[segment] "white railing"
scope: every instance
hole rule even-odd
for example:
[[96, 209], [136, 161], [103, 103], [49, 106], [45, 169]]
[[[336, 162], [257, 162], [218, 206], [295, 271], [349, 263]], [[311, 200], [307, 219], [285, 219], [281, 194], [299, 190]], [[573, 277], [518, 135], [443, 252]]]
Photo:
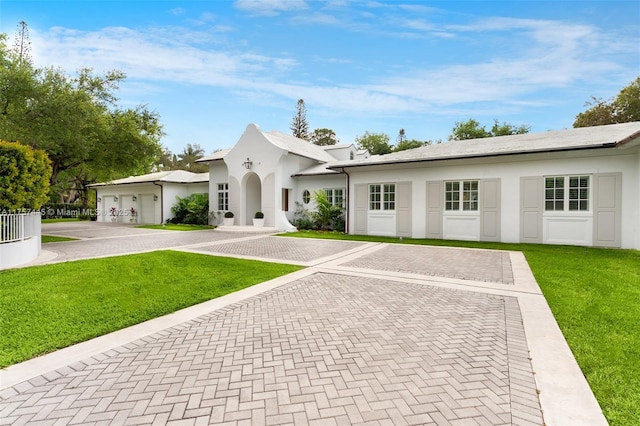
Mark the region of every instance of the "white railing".
[[36, 259], [41, 251], [41, 217], [40, 212], [31, 212], [27, 213], [22, 213], [0, 214], [0, 270], [13, 267], [30, 262]]
[[40, 237], [40, 225], [41, 221], [39, 212], [33, 212], [31, 213], [9, 214], [0, 214], [0, 243], [6, 243], [18, 241], [33, 237]]

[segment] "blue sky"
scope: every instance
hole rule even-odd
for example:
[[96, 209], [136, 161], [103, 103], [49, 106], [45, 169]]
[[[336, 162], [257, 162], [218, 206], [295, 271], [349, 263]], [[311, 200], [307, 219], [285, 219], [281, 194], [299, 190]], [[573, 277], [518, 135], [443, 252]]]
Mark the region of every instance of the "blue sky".
[[304, 99], [310, 128], [332, 128], [342, 143], [351, 143], [366, 131], [387, 133], [394, 143], [401, 127], [410, 139], [446, 140], [455, 122], [473, 118], [490, 127], [494, 119], [518, 125], [528, 124], [533, 132], [569, 128], [591, 96], [610, 98], [640, 74], [640, 1], [518, 1], [504, 2], [309, 0], [166, 1], [66, 1], [0, 0], [0, 32], [7, 33], [11, 44], [19, 21], [24, 20], [29, 28], [34, 62], [38, 66], [57, 66], [73, 74], [79, 68], [90, 67], [97, 71], [120, 69], [128, 76], [118, 92], [122, 107], [145, 104], [160, 115], [166, 134], [161, 143], [177, 154], [188, 143], [201, 145], [207, 153], [235, 145], [248, 123], [256, 123], [264, 130], [278, 130], [289, 133], [297, 99]]

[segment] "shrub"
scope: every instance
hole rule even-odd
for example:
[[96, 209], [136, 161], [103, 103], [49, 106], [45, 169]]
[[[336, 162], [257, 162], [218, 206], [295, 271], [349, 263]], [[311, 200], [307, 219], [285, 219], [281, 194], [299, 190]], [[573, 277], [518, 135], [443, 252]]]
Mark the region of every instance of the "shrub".
[[175, 216], [167, 221], [176, 224], [180, 223], [185, 224], [208, 225], [210, 216], [208, 194], [193, 194], [184, 198], [177, 197], [177, 203], [170, 209]]
[[313, 196], [317, 207], [317, 209], [310, 214], [314, 222], [316, 229], [325, 230], [345, 231], [344, 209], [340, 206], [332, 205], [329, 201], [324, 191], [322, 190], [314, 192]]
[[48, 199], [49, 182], [52, 172], [51, 163], [45, 152], [16, 142], [7, 142], [0, 140], [0, 178], [0, 210], [29, 209], [39, 209]]
[[292, 224], [299, 230], [310, 230], [315, 228], [310, 212], [306, 209], [302, 203], [295, 201], [296, 209], [294, 212], [294, 218]]
[[230, 211], [226, 211], [228, 212], [225, 212], [224, 217], [227, 218], [232, 218], [234, 217], [234, 213]]
[[263, 219], [264, 217], [264, 213], [260, 211], [256, 212], [254, 217], [257, 219]]

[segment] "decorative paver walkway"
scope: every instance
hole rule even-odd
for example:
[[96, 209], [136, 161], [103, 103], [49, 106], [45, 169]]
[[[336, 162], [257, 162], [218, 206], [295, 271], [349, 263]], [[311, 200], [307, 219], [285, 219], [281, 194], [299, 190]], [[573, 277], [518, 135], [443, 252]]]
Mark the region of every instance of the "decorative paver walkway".
[[[269, 260], [292, 261], [310, 266], [302, 271], [233, 294], [0, 371], [0, 424], [150, 424], [196, 425], [201, 424], [309, 424], [316, 425], [349, 424], [525, 425], [606, 424], [520, 253], [303, 239], [237, 234], [235, 238], [216, 234], [212, 240], [186, 244], [176, 236], [179, 249]], [[154, 239], [149, 236], [136, 235], [134, 240]]]

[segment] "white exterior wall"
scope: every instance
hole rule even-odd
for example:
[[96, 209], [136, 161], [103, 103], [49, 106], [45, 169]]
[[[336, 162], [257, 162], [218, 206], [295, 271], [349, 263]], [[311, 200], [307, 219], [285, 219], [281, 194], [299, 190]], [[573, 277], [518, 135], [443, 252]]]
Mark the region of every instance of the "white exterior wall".
[[353, 159], [355, 159], [357, 154], [357, 150], [354, 144], [348, 146], [344, 146], [337, 148], [331, 148], [324, 150], [337, 160], [342, 161], [346, 161], [351, 160], [351, 156], [353, 155]]
[[218, 190], [217, 188], [218, 184], [229, 183], [228, 169], [226, 165], [223, 161], [214, 161], [209, 164], [209, 175], [210, 179], [209, 184], [209, 211], [215, 213], [215, 217], [213, 218], [214, 224], [221, 224], [224, 212], [218, 210]]
[[[580, 151], [487, 159], [449, 160], [445, 162], [420, 163], [416, 167], [391, 169], [387, 166], [369, 171], [349, 170], [352, 195], [355, 184], [412, 182], [412, 237], [424, 238], [426, 234], [426, 181], [500, 179], [501, 186], [500, 225], [502, 242], [520, 242], [520, 178], [530, 176], [569, 175], [587, 175], [617, 172], [622, 173], [622, 207], [621, 218], [622, 236], [621, 243], [623, 248], [640, 248], [640, 241], [638, 219], [640, 215], [640, 154], [617, 155], [621, 151]], [[592, 194], [590, 194], [590, 209], [589, 213], [575, 212], [543, 212], [543, 243], [554, 243], [591, 245], [593, 230]], [[479, 212], [443, 212], [443, 238], [480, 240]], [[395, 212], [384, 213], [368, 211], [368, 233], [380, 235], [395, 235]], [[350, 196], [349, 223], [355, 220], [354, 196]], [[593, 192], [593, 179], [589, 188]]]
[[[312, 211], [316, 209], [316, 206], [313, 197], [314, 192], [327, 188], [343, 188], [345, 191], [344, 195], [347, 199], [346, 186], [346, 175], [342, 174], [337, 174], [333, 175], [325, 175], [311, 176], [297, 177], [295, 190], [292, 199], [293, 201], [290, 207], [293, 214], [295, 211], [295, 202], [302, 204], [307, 210]], [[311, 199], [308, 204], [303, 204], [303, 192], [306, 190], [310, 191]]]
[[205, 194], [209, 192], [209, 182], [188, 184], [182, 184], [165, 182], [160, 184], [163, 186], [162, 218], [164, 222], [173, 217], [173, 213], [171, 211], [172, 207], [178, 202], [178, 198], [184, 198], [190, 195], [198, 193], [201, 194]]
[[[276, 201], [274, 195], [276, 183], [281, 181], [280, 162], [285, 151], [264, 140], [263, 135], [254, 127], [250, 125], [235, 146], [225, 155], [224, 160], [228, 170], [229, 192], [229, 210], [234, 213], [235, 225], [250, 225], [254, 214], [258, 209], [265, 214], [265, 226], [276, 226]], [[261, 199], [259, 204], [254, 204], [253, 197], [247, 197], [247, 185], [252, 175], [256, 175], [260, 181]], [[250, 170], [243, 166], [248, 157], [252, 164]]]
[[[96, 187], [97, 203], [97, 222], [107, 222], [130, 223], [132, 217], [129, 211], [132, 207], [137, 211], [135, 223], [143, 223], [148, 222], [160, 225], [161, 205], [160, 199], [161, 193], [160, 187], [149, 183], [144, 184], [119, 185], [100, 187]], [[153, 211], [150, 216], [144, 210], [143, 201], [148, 200], [144, 205], [147, 207], [153, 204]], [[110, 211], [112, 207], [116, 209], [116, 217], [112, 216]], [[143, 221], [143, 217], [153, 217], [153, 221]], [[157, 200], [151, 202], [156, 195]], [[137, 198], [133, 202], [133, 196]], [[117, 201], [114, 201], [114, 197], [117, 197]]]
[[[289, 225], [285, 224], [287, 229], [294, 229], [290, 224], [294, 219], [296, 207], [296, 202], [302, 202], [302, 193], [303, 189], [300, 189], [300, 185], [303, 178], [294, 178], [291, 176], [300, 171], [317, 164], [316, 162], [302, 157], [290, 155], [282, 160], [282, 165], [281, 188], [289, 188], [289, 211], [285, 212], [282, 211], [282, 191], [280, 190], [276, 195], [279, 201], [277, 205]], [[320, 184], [320, 176], [315, 176], [314, 181]]]
[[[135, 223], [160, 224], [173, 216], [171, 209], [177, 202], [176, 196], [182, 198], [195, 193], [206, 193], [210, 190], [208, 182], [188, 184], [183, 184], [164, 182], [157, 185], [150, 183], [106, 186], [96, 188], [96, 192], [98, 201], [97, 206], [97, 222]], [[116, 216], [111, 215], [111, 208], [115, 208]], [[131, 214], [131, 208], [136, 210], [135, 218]], [[147, 209], [152, 209], [151, 213]]]

